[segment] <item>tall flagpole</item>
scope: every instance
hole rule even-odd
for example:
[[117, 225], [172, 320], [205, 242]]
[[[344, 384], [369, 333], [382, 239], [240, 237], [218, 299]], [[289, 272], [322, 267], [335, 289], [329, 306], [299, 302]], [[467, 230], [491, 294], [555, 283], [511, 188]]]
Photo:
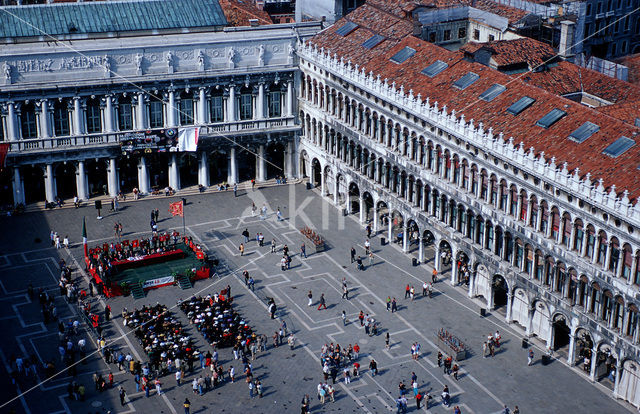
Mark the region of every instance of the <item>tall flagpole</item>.
[[183, 236], [186, 236], [186, 227], [185, 222], [184, 207], [186, 203], [186, 199], [184, 198], [183, 197], [181, 201], [182, 203], [182, 212], [183, 230]]

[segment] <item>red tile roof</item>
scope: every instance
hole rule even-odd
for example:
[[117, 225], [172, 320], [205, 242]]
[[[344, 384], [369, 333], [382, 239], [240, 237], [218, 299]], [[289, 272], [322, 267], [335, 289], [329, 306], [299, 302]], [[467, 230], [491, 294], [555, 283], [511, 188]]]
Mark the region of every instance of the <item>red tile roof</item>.
[[608, 76], [596, 71], [578, 66], [570, 62], [562, 61], [544, 71], [533, 73], [528, 73], [521, 78], [531, 84], [557, 94], [561, 95], [583, 91], [606, 100], [612, 103], [621, 103], [640, 100], [640, 87], [636, 86], [624, 81], [614, 78]]
[[[445, 104], [449, 113], [454, 108], [458, 116], [463, 113], [466, 120], [474, 119], [475, 125], [483, 122], [485, 130], [492, 126], [495, 135], [504, 131], [506, 140], [512, 135], [516, 144], [523, 143], [526, 150], [533, 147], [538, 154], [544, 150], [546, 160], [556, 156], [556, 166], [567, 162], [569, 171], [580, 168], [581, 176], [591, 172], [592, 180], [602, 178], [606, 187], [615, 184], [618, 192], [628, 189], [631, 198], [640, 196], [640, 145], [636, 145], [615, 159], [603, 155], [602, 151], [622, 135], [635, 139], [640, 129], [597, 111], [543, 89], [482, 65], [462, 60], [459, 53], [450, 51], [407, 34], [399, 41], [388, 41], [370, 51], [363, 48], [359, 43], [364, 37], [358, 33], [359, 29], [344, 37], [335, 34], [335, 30], [343, 25], [346, 20], [340, 20], [335, 25], [312, 38], [309, 43], [322, 47], [332, 55], [336, 53], [358, 65], [365, 70], [404, 87], [405, 94], [412, 89], [415, 96], [420, 94], [424, 100], [428, 96], [432, 104], [437, 100], [441, 109]], [[377, 16], [367, 15], [366, 21], [361, 21], [362, 15], [371, 12], [370, 8], [356, 11], [347, 16], [347, 20], [376, 23], [375, 28], [381, 33], [388, 32], [389, 17], [381, 14]], [[600, 126], [600, 130], [581, 144], [569, 140], [568, 135], [588, 120]], [[547, 129], [534, 125], [537, 121], [554, 108], [565, 110], [569, 114]], [[529, 96], [536, 99], [535, 103], [515, 117], [505, 111], [508, 107], [523, 96]], [[507, 89], [490, 103], [480, 100], [478, 96], [494, 83], [505, 85]], [[438, 59], [447, 62], [449, 67], [433, 78], [420, 74], [423, 69]], [[470, 71], [480, 75], [479, 80], [464, 90], [459, 90], [451, 84]], [[401, 64], [392, 63], [389, 58], [406, 46], [416, 49], [416, 54]], [[368, 27], [368, 34], [375, 29]]]
[[219, 0], [220, 5], [228, 22], [229, 26], [250, 26], [250, 20], [257, 19], [259, 24], [262, 25], [273, 24], [269, 15], [266, 11], [257, 8], [253, 2], [249, 0]]
[[522, 63], [525, 63], [532, 69], [548, 61], [556, 55], [555, 50], [549, 45], [530, 38], [521, 38], [512, 40], [504, 40], [482, 43], [471, 42], [464, 45], [458, 50], [474, 55], [479, 49], [484, 49], [491, 52], [493, 61], [497, 67], [506, 66]]
[[640, 86], [640, 53], [636, 54], [630, 55], [618, 59], [616, 63], [618, 63], [628, 67], [628, 82], [636, 84]]
[[487, 11], [508, 19], [511, 24], [515, 24], [530, 13], [523, 10], [501, 4], [491, 0], [367, 0], [366, 3], [378, 9], [397, 16], [409, 19], [410, 17], [409, 13], [419, 7], [440, 9], [464, 6], [471, 6], [480, 10]]

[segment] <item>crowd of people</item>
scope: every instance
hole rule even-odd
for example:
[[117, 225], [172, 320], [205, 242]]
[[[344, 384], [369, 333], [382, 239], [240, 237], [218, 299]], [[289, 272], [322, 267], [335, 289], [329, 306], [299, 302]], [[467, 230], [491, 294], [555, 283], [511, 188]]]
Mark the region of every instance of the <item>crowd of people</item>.
[[172, 371], [171, 366], [177, 358], [188, 362], [194, 360], [197, 350], [192, 339], [184, 330], [180, 321], [171, 314], [165, 305], [157, 304], [153, 306], [144, 306], [140, 309], [135, 309], [131, 312], [123, 308], [122, 315], [124, 325], [135, 331], [134, 335], [146, 353], [149, 360], [149, 368], [160, 376], [165, 375]]
[[233, 299], [230, 295], [230, 286], [218, 293], [204, 297], [198, 296], [194, 296], [187, 300], [180, 302], [179, 306], [186, 315], [189, 320], [205, 338], [206, 342], [215, 348], [233, 347], [237, 344], [249, 350], [249, 345], [256, 337], [251, 328], [241, 316], [233, 309], [232, 305]]

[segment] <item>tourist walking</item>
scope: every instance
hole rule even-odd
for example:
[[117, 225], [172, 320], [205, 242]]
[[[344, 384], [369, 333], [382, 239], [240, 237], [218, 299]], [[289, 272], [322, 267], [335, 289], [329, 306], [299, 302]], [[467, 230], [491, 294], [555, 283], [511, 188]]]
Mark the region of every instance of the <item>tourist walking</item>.
[[244, 254], [245, 248], [243, 243], [241, 243], [239, 247], [240, 255], [243, 256]]
[[351, 247], [350, 254], [351, 263], [354, 263], [355, 261], [356, 255], [356, 251], [354, 247]]
[[301, 246], [301, 257], [302, 255], [305, 259], [307, 258], [306, 249], [305, 243], [303, 242]]
[[188, 398], [185, 398], [184, 403], [183, 401], [184, 413], [186, 414], [190, 414], [190, 406], [191, 404]]
[[327, 309], [326, 305], [325, 296], [324, 298], [324, 293], [322, 293], [320, 298], [320, 302], [318, 307], [317, 310], [321, 310], [321, 308]]
[[343, 309], [341, 317], [343, 322], [343, 326], [346, 326], [347, 322], [346, 311], [344, 310]]
[[312, 298], [313, 298], [312, 292], [310, 289], [307, 295], [308, 299], [308, 306], [312, 306], [313, 302]]
[[533, 363], [534, 356], [534, 352], [533, 349], [530, 349], [528, 353], [528, 366], [531, 366]]

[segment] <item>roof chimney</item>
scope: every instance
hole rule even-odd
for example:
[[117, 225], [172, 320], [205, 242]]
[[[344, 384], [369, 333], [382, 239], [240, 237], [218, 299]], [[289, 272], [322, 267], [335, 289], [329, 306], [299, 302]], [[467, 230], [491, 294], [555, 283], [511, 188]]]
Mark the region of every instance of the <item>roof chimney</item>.
[[564, 59], [567, 60], [571, 59], [574, 55], [573, 51], [574, 41], [574, 37], [575, 23], [569, 20], [565, 20], [561, 22], [561, 34], [559, 48], [559, 56]]

